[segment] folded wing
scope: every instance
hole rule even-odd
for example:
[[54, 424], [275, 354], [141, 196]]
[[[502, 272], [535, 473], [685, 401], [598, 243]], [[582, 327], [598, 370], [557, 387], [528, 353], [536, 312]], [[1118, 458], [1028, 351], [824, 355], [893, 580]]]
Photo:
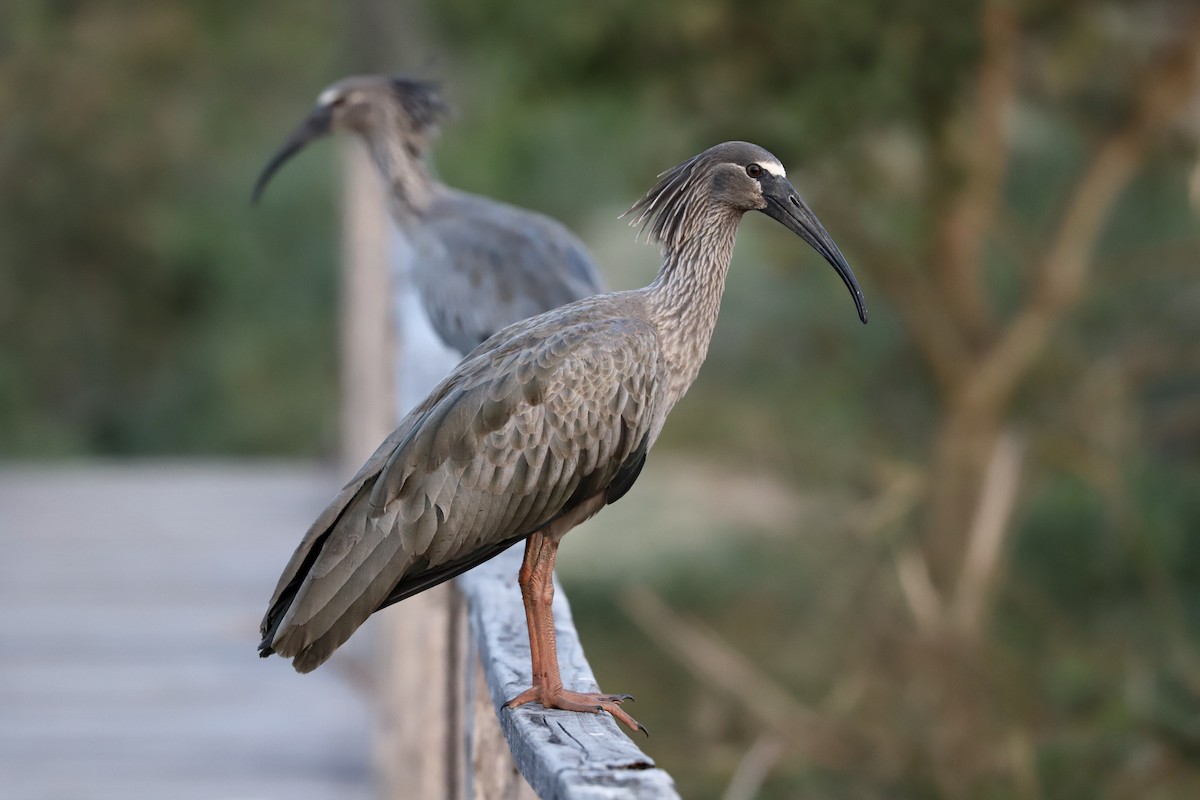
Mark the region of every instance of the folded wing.
[[320, 664], [376, 610], [447, 579], [515, 544], [578, 504], [603, 492], [610, 501], [630, 487], [644, 460], [658, 389], [659, 367], [655, 334], [646, 323], [628, 319], [584, 319], [569, 323], [517, 325], [466, 359], [393, 433], [311, 527], [283, 573], [263, 622], [261, 652], [293, 657], [297, 670], [308, 671]]

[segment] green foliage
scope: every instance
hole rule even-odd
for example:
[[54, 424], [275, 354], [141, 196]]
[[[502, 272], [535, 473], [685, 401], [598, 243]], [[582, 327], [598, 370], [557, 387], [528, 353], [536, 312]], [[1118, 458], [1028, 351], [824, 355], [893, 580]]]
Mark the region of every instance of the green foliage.
[[576, 95], [619, 95], [631, 108], [654, 108], [668, 118], [691, 120], [701, 141], [728, 139], [730, 131], [744, 131], [748, 122], [763, 132], [770, 127], [794, 135], [801, 146], [818, 149], [851, 128], [903, 118], [926, 118], [951, 101], [963, 74], [942, 68], [969, 60], [976, 45], [976, 28], [970, 5], [955, 4], [958, 13], [948, 14], [945, 0], [843, 3], [826, 0], [790, 4], [701, 2], [682, 5], [609, 2], [602, 7], [569, 7], [549, 15], [540, 3], [492, 4], [459, 0], [435, 6], [441, 34], [449, 41], [469, 38], [488, 59], [510, 30], [519, 30], [539, 47], [525, 51], [513, 77], [533, 101]]
[[[252, 214], [247, 201], [253, 171], [278, 133], [263, 121], [280, 104], [269, 89], [280, 71], [293, 71], [298, 84], [318, 84], [330, 48], [320, 28], [333, 22], [310, 4], [281, 17], [264, 9], [235, 15], [227, 2], [178, 5], [146, 3], [14, 4], [6, 13], [7, 42], [0, 64], [0, 183], [9, 188], [0, 198], [5, 233], [0, 243], [0, 451], [8, 455], [174, 453], [305, 453], [330, 444], [331, 426], [324, 422], [333, 401], [333, 254], [330, 203], [294, 203], [289, 221], [275, 221], [276, 246], [268, 253], [262, 231], [269, 213]], [[328, 178], [308, 194], [328, 198]], [[280, 396], [306, 398], [284, 411]]]

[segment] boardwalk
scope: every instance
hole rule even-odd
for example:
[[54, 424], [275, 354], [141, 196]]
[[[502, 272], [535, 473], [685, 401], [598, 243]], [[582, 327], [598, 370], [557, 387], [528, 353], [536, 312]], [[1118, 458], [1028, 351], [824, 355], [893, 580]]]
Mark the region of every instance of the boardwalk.
[[0, 468], [0, 794], [8, 800], [56, 800], [167, 797], [177, 800], [353, 799], [371, 797], [369, 701], [347, 680], [365, 660], [361, 645], [316, 673], [300, 677], [282, 660], [260, 661], [254, 651], [258, 618], [282, 565], [306, 527], [338, 485], [335, 475], [315, 468], [272, 464], [220, 462], [206, 465], [150, 464]]

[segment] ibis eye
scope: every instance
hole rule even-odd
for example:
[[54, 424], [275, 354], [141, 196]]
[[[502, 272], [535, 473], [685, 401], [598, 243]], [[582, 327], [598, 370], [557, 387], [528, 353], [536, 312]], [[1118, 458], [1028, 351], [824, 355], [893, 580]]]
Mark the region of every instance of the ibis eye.
[[752, 163], [746, 166], [746, 173], [751, 177], [757, 179], [763, 174], [763, 169], [758, 163]]

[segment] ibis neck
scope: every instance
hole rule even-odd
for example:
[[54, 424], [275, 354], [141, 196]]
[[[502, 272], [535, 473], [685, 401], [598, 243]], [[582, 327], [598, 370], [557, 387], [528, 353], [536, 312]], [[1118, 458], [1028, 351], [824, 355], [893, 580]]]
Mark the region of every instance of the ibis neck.
[[667, 249], [663, 265], [647, 292], [651, 317], [658, 331], [662, 350], [669, 372], [668, 402], [671, 406], [680, 399], [694, 381], [705, 358], [716, 323], [741, 214], [725, 207], [713, 208], [695, 234]]
[[397, 131], [400, 127], [390, 123], [364, 132], [363, 137], [371, 156], [387, 186], [389, 203], [393, 216], [402, 229], [408, 231], [422, 219], [432, 203], [435, 191], [435, 184], [422, 157], [427, 143], [420, 135], [388, 135], [387, 130]]

